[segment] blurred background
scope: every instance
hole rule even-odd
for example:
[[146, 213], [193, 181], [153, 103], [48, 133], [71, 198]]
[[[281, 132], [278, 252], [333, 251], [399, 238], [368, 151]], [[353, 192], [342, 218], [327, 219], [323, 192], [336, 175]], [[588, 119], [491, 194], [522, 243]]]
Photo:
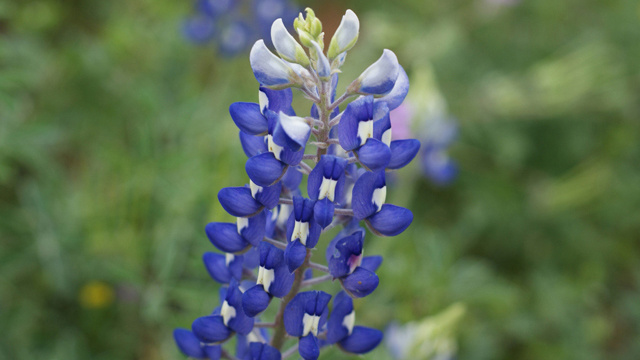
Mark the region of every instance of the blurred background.
[[[361, 38], [347, 58], [338, 93], [387, 48], [394, 50], [413, 82], [406, 104], [393, 115], [394, 134], [422, 138], [423, 151], [413, 163], [395, 176], [388, 201], [412, 209], [416, 220], [406, 232], [396, 238], [367, 237], [367, 255], [383, 254], [386, 260], [378, 273], [382, 283], [373, 295], [356, 302], [358, 324], [404, 331], [407, 322], [431, 324], [422, 330], [423, 349], [405, 359], [640, 359], [640, 7], [636, 0], [459, 0], [453, 1], [313, 0], [285, 4], [294, 15], [306, 6], [313, 7], [330, 37], [348, 7], [361, 18]], [[257, 85], [249, 66], [247, 47], [262, 35], [261, 23], [248, 15], [262, 10], [247, 3], [229, 13], [215, 14], [187, 0], [0, 0], [0, 359], [59, 360], [183, 359], [172, 340], [172, 328], [185, 327], [217, 305], [217, 285], [206, 273], [200, 256], [213, 248], [202, 230], [209, 221], [231, 221], [215, 197], [221, 188], [246, 183], [243, 154], [227, 107], [234, 101], [257, 101]], [[393, 340], [363, 358], [381, 360], [395, 355]], [[299, 114], [307, 114], [310, 104], [296, 95], [294, 106]], [[321, 359], [350, 359], [332, 348]]]

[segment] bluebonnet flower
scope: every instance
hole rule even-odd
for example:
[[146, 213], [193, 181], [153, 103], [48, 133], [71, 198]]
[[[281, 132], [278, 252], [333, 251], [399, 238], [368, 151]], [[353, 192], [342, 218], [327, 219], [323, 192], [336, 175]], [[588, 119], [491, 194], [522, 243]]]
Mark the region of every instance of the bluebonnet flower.
[[[250, 6], [243, 6], [243, 1], [237, 0], [196, 0], [195, 5], [195, 13], [184, 21], [183, 26], [184, 36], [193, 43], [202, 45], [213, 41], [217, 43], [218, 49], [223, 56], [232, 57], [246, 50], [251, 43], [262, 36], [268, 38], [269, 28], [275, 19], [284, 18], [289, 23], [297, 16], [297, 8], [288, 0], [252, 0]], [[250, 11], [246, 11], [248, 7]]]
[[174, 330], [173, 334], [175, 342], [182, 353], [187, 356], [196, 359], [204, 359], [217, 360], [221, 358], [221, 347], [218, 345], [204, 345], [190, 330], [178, 328]]
[[261, 242], [259, 247], [260, 253], [260, 265], [256, 285], [245, 292], [242, 296], [242, 306], [246, 314], [251, 317], [254, 317], [266, 309], [273, 297], [282, 297], [289, 293], [294, 279], [294, 277], [289, 271], [284, 260], [284, 252], [273, 245], [265, 242]]
[[361, 175], [355, 183], [352, 198], [352, 205], [355, 218], [361, 220], [365, 220], [370, 230], [380, 236], [395, 236], [401, 233], [409, 226], [413, 219], [412, 213], [407, 209], [391, 204], [385, 204], [387, 191], [384, 171], [377, 172], [367, 172]]
[[[296, 351], [306, 360], [318, 359], [322, 347], [335, 345], [352, 354], [363, 354], [375, 348], [383, 338], [380, 331], [356, 325], [352, 298], [366, 297], [378, 287], [379, 279], [376, 273], [382, 262], [382, 256], [364, 256], [364, 228], [359, 226], [363, 222], [377, 236], [395, 236], [404, 231], [414, 219], [409, 209], [386, 203], [386, 172], [402, 168], [414, 158], [421, 144], [413, 139], [391, 140], [390, 110], [396, 109], [404, 100], [409, 88], [407, 75], [391, 51], [385, 50], [381, 58], [369, 67], [337, 97], [338, 74], [348, 52], [358, 40], [360, 23], [356, 15], [349, 9], [331, 41], [325, 46], [321, 22], [309, 8], [305, 18], [301, 13], [293, 23], [299, 42], [288, 32], [282, 19], [270, 19], [270, 34], [277, 53], [270, 51], [263, 40], [256, 41], [250, 54], [251, 67], [259, 83], [258, 102], [235, 102], [229, 108], [230, 116], [239, 129], [239, 139], [247, 159], [245, 169], [249, 179], [245, 186], [223, 188], [218, 194], [218, 200], [225, 211], [236, 218], [236, 223], [211, 222], [205, 230], [212, 244], [223, 253], [206, 252], [202, 259], [213, 280], [229, 285], [221, 291], [221, 306], [210, 315], [198, 318], [193, 322], [192, 330], [176, 329], [175, 336], [179, 349], [189, 356], [199, 358], [231, 357], [222, 347], [231, 337], [236, 336], [236, 358], [243, 360], [276, 360], [289, 357]], [[319, 246], [322, 232], [337, 226], [344, 227], [325, 249], [327, 266], [311, 262], [312, 250]], [[337, 280], [343, 290], [335, 298], [331, 319], [327, 322], [331, 295], [325, 292], [300, 290], [329, 280]], [[309, 117], [298, 117], [292, 106], [294, 88], [314, 103]], [[259, 319], [275, 297], [281, 298], [280, 307], [273, 322], [264, 322]], [[213, 8], [206, 2], [203, 13], [213, 19], [229, 7]], [[298, 338], [298, 345], [281, 353], [286, 334]], [[256, 0], [262, 12], [270, 9], [261, 7], [276, 0]], [[352, 97], [358, 97], [341, 112], [339, 106]], [[299, 189], [304, 174], [308, 175], [306, 191]], [[309, 143], [317, 148], [316, 152], [304, 154]], [[328, 274], [314, 277], [314, 271]]]
[[420, 142], [413, 139], [398, 140], [392, 141], [392, 132], [390, 116], [390, 111], [396, 108], [404, 99], [408, 90], [408, 83], [405, 71], [400, 67], [400, 73], [399, 80], [396, 85], [388, 95], [375, 101], [373, 96], [362, 97], [348, 105], [342, 116], [339, 127], [339, 139], [341, 147], [347, 151], [353, 151], [360, 162], [372, 171], [378, 171], [386, 168], [394, 170], [404, 167], [415, 157], [420, 147]]
[[231, 253], [242, 253], [248, 250], [252, 246], [257, 247], [264, 237], [267, 215], [267, 211], [262, 211], [252, 217], [237, 217], [237, 224], [214, 222], [210, 223], [205, 227], [205, 231], [210, 240], [215, 247], [224, 252]]
[[334, 204], [342, 198], [345, 180], [345, 169], [349, 162], [343, 158], [330, 155], [323, 155], [313, 170], [309, 173], [307, 188], [309, 198], [316, 201], [314, 208], [314, 218], [323, 228], [327, 227], [332, 221], [334, 216]]
[[255, 320], [245, 315], [242, 305], [242, 299], [243, 295], [236, 280], [232, 280], [229, 286], [220, 288], [220, 294], [221, 306], [215, 309], [211, 315], [198, 318], [193, 322], [192, 327], [193, 334], [202, 342], [206, 344], [212, 344], [224, 342], [236, 332], [242, 335], [248, 335], [253, 329]]
[[314, 210], [316, 202], [310, 199], [306, 199], [299, 196], [293, 196], [293, 209], [287, 222], [287, 246], [285, 252], [285, 260], [289, 270], [292, 272], [302, 265], [307, 255], [307, 248], [312, 249], [317, 245], [321, 232], [321, 226], [316, 220], [314, 214]]
[[325, 325], [329, 313], [328, 304], [332, 296], [322, 291], [309, 291], [299, 293], [286, 305], [284, 316], [284, 325], [286, 330], [289, 335], [299, 338], [299, 354], [306, 360], [315, 360], [319, 357], [320, 347], [317, 337], [319, 332]]
[[344, 292], [339, 292], [335, 297], [333, 301], [333, 308], [327, 326], [327, 342], [331, 344], [336, 343], [343, 350], [350, 353], [359, 354], [363, 354], [369, 352], [379, 345], [383, 337], [383, 333], [379, 330], [361, 326], [355, 326], [355, 312], [352, 299]]
[[364, 297], [370, 294], [377, 288], [379, 281], [378, 277], [375, 272], [382, 262], [382, 256], [373, 256], [365, 257], [363, 252], [365, 231], [360, 226], [354, 229], [339, 233], [327, 247], [326, 254], [326, 258], [330, 273], [334, 279], [339, 279], [344, 290], [352, 297]]

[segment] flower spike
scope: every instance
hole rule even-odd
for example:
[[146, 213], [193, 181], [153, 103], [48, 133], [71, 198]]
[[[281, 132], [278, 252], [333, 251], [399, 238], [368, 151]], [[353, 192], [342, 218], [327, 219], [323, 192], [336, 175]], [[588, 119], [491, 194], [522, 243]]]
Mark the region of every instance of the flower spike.
[[[382, 256], [364, 256], [365, 227], [378, 236], [395, 236], [406, 230], [414, 218], [410, 210], [386, 202], [387, 184], [386, 173], [407, 166], [420, 151], [421, 142], [393, 133], [392, 122], [409, 89], [409, 78], [392, 51], [387, 50], [337, 97], [338, 75], [347, 55], [359, 38], [360, 22], [355, 13], [348, 9], [330, 42], [325, 43], [322, 24], [310, 8], [292, 24], [298, 36], [297, 41], [286, 27], [287, 14], [271, 12], [271, 0], [255, 0], [252, 8], [257, 14], [254, 28], [265, 29], [277, 52], [272, 53], [262, 39], [255, 43], [249, 56], [252, 70], [259, 84], [256, 102], [235, 102], [229, 106], [229, 115], [239, 130], [238, 136], [246, 158], [245, 169], [249, 179], [243, 186], [224, 187], [218, 193], [218, 200], [226, 212], [237, 219], [235, 223], [211, 222], [204, 229], [213, 246], [222, 252], [206, 252], [201, 259], [212, 279], [224, 285], [219, 290], [220, 306], [194, 320], [190, 329], [175, 329], [173, 338], [181, 352], [194, 359], [282, 360], [298, 354], [305, 360], [319, 360], [323, 348], [333, 345], [350, 354], [361, 355], [373, 350], [383, 340], [381, 331], [356, 324], [353, 299], [366, 297], [377, 289], [380, 280], [376, 272], [383, 262]], [[223, 8], [231, 9], [234, 1], [199, 0], [202, 22], [190, 24], [190, 31], [203, 38], [218, 30]], [[423, 149], [425, 165], [436, 171], [446, 166], [446, 140], [432, 138]], [[294, 89], [313, 102], [309, 117], [298, 117], [292, 106]], [[328, 281], [338, 282], [342, 289], [334, 298], [330, 318], [328, 305], [333, 295], [319, 290], [300, 291]], [[322, 243], [320, 235], [334, 227], [342, 227], [331, 241]], [[227, 41], [220, 46], [232, 52], [242, 48], [246, 42]], [[236, 21], [233, 29], [220, 29], [244, 36], [249, 27]], [[316, 264], [315, 249], [322, 246], [326, 262]], [[288, 336], [298, 338], [297, 345], [282, 351]], [[279, 311], [267, 311], [275, 297]], [[226, 348], [235, 342], [235, 356]], [[307, 152], [308, 144], [315, 148]]]

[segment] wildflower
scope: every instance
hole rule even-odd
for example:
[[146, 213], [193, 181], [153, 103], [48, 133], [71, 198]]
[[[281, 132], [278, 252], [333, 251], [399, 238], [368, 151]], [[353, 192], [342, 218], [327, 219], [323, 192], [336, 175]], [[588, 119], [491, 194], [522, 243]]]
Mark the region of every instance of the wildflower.
[[317, 337], [319, 332], [325, 325], [329, 310], [327, 306], [332, 296], [322, 291], [309, 291], [298, 293], [285, 308], [284, 319], [284, 325], [287, 333], [291, 336], [298, 337], [299, 341], [298, 351], [301, 357], [306, 360], [315, 360], [319, 357], [320, 347]]
[[246, 291], [242, 296], [242, 306], [246, 314], [250, 317], [254, 317], [266, 309], [273, 297], [283, 297], [290, 291], [294, 278], [293, 274], [290, 273], [284, 261], [284, 252], [269, 243], [261, 242], [259, 247], [260, 253], [260, 265], [256, 285]]
[[349, 104], [343, 114], [339, 126], [339, 137], [340, 145], [347, 151], [353, 151], [360, 162], [372, 171], [379, 171], [385, 169], [398, 169], [407, 165], [416, 155], [420, 147], [420, 142], [414, 139], [399, 140], [391, 141], [392, 132], [388, 105], [385, 101], [374, 102], [373, 96], [365, 96]]
[[236, 332], [246, 336], [253, 330], [255, 320], [245, 315], [242, 306], [242, 299], [243, 295], [236, 280], [231, 280], [229, 287], [222, 287], [220, 290], [221, 307], [215, 309], [212, 315], [197, 318], [192, 325], [193, 334], [202, 342], [208, 344], [212, 344], [224, 342]]
[[237, 217], [237, 224], [214, 222], [210, 223], [206, 226], [205, 231], [211, 242], [215, 247], [224, 252], [231, 253], [241, 253], [247, 251], [252, 246], [257, 247], [262, 239], [264, 238], [267, 214], [265, 210], [252, 217]]
[[307, 189], [310, 199], [315, 200], [314, 211], [314, 219], [324, 228], [332, 222], [334, 215], [334, 203], [341, 199], [344, 187], [345, 177], [345, 169], [348, 164], [346, 159], [330, 155], [323, 155], [309, 175], [308, 180]]
[[333, 308], [327, 326], [327, 342], [331, 344], [336, 343], [344, 351], [355, 354], [363, 354], [369, 352], [379, 345], [383, 337], [383, 333], [379, 330], [361, 326], [354, 326], [355, 322], [355, 312], [352, 299], [344, 292], [339, 292], [335, 297], [333, 301]]
[[[306, 9], [306, 17], [300, 14], [294, 23], [299, 42], [287, 31], [284, 20], [274, 18], [268, 29], [278, 54], [270, 52], [263, 40], [255, 42], [250, 55], [251, 68], [259, 85], [258, 103], [236, 102], [229, 107], [230, 116], [239, 129], [239, 140], [248, 158], [244, 166], [250, 181], [244, 186], [223, 188], [217, 195], [224, 210], [236, 218], [236, 223], [211, 222], [205, 229], [212, 244], [224, 253], [207, 252], [202, 259], [213, 280], [229, 284], [221, 294], [222, 305], [210, 315], [198, 318], [193, 322], [192, 331], [176, 329], [178, 347], [186, 354], [195, 358], [231, 356], [219, 347], [236, 335], [236, 358], [243, 360], [276, 360], [292, 355], [297, 350], [304, 360], [318, 359], [322, 347], [334, 344], [351, 354], [362, 354], [374, 349], [382, 339], [381, 331], [355, 325], [352, 297], [366, 297], [378, 287], [379, 279], [375, 272], [382, 263], [382, 256], [363, 256], [365, 230], [359, 225], [363, 221], [373, 233], [382, 236], [394, 236], [405, 230], [413, 220], [410, 210], [386, 203], [386, 185], [385, 172], [403, 167], [415, 157], [420, 147], [418, 140], [392, 140], [390, 112], [403, 102], [409, 88], [407, 74], [389, 49], [338, 97], [337, 92], [340, 68], [359, 35], [359, 19], [348, 9], [326, 50], [322, 24], [311, 9]], [[343, 290], [336, 298], [329, 327], [327, 323], [330, 294], [320, 291], [299, 292], [304, 288], [337, 279]], [[336, 226], [344, 227], [325, 249], [326, 265], [311, 262], [312, 250], [319, 246], [322, 232]], [[309, 117], [298, 117], [292, 107], [293, 88], [313, 102]], [[275, 320], [263, 322], [259, 319], [275, 297], [282, 298]], [[281, 353], [286, 334], [298, 338], [298, 345]], [[282, 0], [256, 0], [266, 17], [265, 3], [275, 6]], [[344, 101], [359, 94], [363, 95], [350, 103], [341, 114], [340, 107]], [[304, 174], [308, 175], [306, 190], [299, 188]], [[308, 144], [317, 147], [316, 153], [304, 153]], [[211, 8], [205, 11], [213, 17], [219, 10]], [[314, 277], [317, 272], [329, 273]], [[315, 139], [309, 143], [312, 133]]]
[[175, 342], [182, 353], [187, 356], [196, 359], [204, 359], [217, 360], [221, 358], [221, 347], [218, 345], [204, 345], [190, 330], [178, 328], [174, 330], [173, 334]]
[[378, 277], [375, 272], [382, 262], [382, 257], [378, 256], [370, 257], [364, 257], [363, 252], [365, 230], [359, 227], [350, 234], [345, 237], [345, 233], [339, 233], [328, 246], [326, 253], [327, 262], [329, 266], [329, 270], [334, 279], [339, 279], [343, 288], [350, 296], [357, 297], [363, 297], [369, 295], [377, 288], [379, 281]]
[[305, 199], [299, 196], [294, 196], [293, 201], [293, 209], [287, 221], [287, 244], [285, 252], [285, 261], [290, 272], [295, 271], [304, 261], [307, 255], [306, 248], [311, 249], [315, 247], [320, 236], [321, 230], [321, 226], [315, 221], [314, 214], [314, 206], [315, 202], [309, 199]]
[[380, 172], [366, 172], [359, 177], [354, 186], [352, 198], [352, 205], [355, 218], [360, 220], [364, 220], [371, 231], [381, 236], [395, 236], [401, 233], [409, 226], [413, 219], [413, 214], [407, 209], [391, 204], [385, 204], [386, 196], [386, 188], [385, 175], [383, 171]]

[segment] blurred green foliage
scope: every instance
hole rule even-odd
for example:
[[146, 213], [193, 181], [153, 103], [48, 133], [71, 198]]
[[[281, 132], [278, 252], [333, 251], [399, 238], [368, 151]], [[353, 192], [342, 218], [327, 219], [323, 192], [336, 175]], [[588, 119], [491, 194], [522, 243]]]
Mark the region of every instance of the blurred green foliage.
[[[392, 320], [407, 322], [436, 314], [458, 301], [467, 309], [458, 331], [459, 359], [638, 359], [640, 355], [640, 211], [640, 96], [640, 7], [634, 0], [524, 0], [508, 7], [493, 0], [440, 1], [384, 0], [318, 1], [308, 2], [331, 29], [348, 6], [363, 19], [361, 39], [347, 60], [343, 78], [354, 78], [387, 47], [395, 51], [409, 73], [432, 67], [451, 113], [461, 121], [461, 134], [451, 154], [461, 166], [460, 178], [448, 188], [435, 187], [421, 177], [416, 163], [399, 175], [389, 200], [414, 210], [415, 222], [401, 237], [387, 239], [368, 236], [367, 254], [384, 254], [379, 291], [358, 303], [358, 323], [382, 328]], [[207, 222], [230, 220], [215, 199], [220, 188], [245, 183], [242, 152], [226, 107], [233, 101], [256, 101], [256, 86], [245, 55], [232, 60], [221, 59], [209, 48], [197, 48], [185, 42], [179, 31], [181, 19], [191, 10], [187, 1], [0, 0], [0, 339], [0, 359], [179, 359], [170, 331], [209, 311], [217, 304], [217, 285], [207, 277], [199, 257], [212, 248], [202, 230]], [[364, 358], [388, 359], [382, 347]], [[333, 348], [323, 359], [347, 359]], [[296, 109], [303, 114], [309, 107], [296, 97]]]

